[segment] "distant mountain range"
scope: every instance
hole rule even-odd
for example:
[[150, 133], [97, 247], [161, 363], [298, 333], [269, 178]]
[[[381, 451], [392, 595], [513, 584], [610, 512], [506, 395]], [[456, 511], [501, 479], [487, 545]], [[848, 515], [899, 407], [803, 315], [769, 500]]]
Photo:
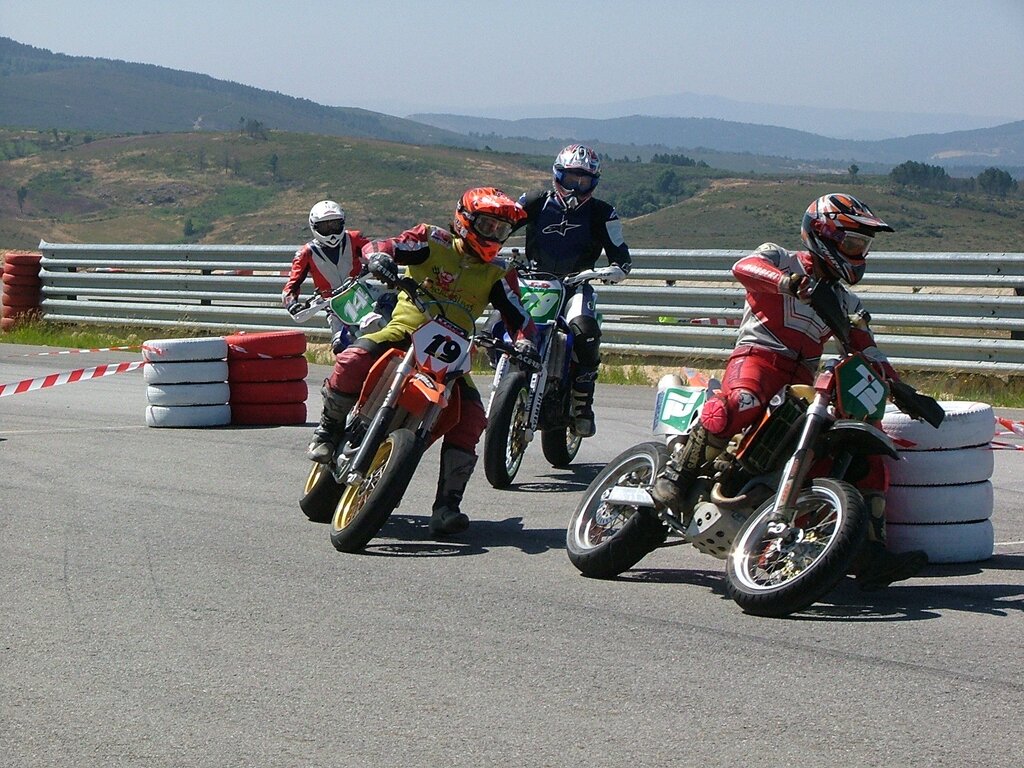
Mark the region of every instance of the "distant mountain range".
[[908, 160], [940, 165], [950, 170], [999, 166], [1019, 178], [1024, 167], [1024, 121], [972, 130], [869, 141], [830, 138], [800, 130], [702, 117], [654, 117], [639, 115], [601, 119], [561, 117], [508, 120], [444, 114], [416, 114], [407, 119], [356, 108], [333, 107], [203, 75], [144, 64], [53, 53], [0, 37], [0, 125], [32, 128], [127, 133], [237, 130], [245, 120], [256, 120], [268, 129], [375, 139], [410, 144], [432, 144], [548, 155], [557, 150], [557, 146], [575, 140], [594, 143], [605, 154], [648, 157], [668, 151], [688, 154], [717, 167], [739, 170], [809, 171], [840, 168], [855, 162], [865, 170], [881, 171]]

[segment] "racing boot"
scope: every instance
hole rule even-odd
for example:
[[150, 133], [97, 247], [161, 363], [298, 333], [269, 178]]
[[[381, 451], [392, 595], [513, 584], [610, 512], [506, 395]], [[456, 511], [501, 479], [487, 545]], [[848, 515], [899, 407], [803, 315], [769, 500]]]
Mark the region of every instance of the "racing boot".
[[664, 467], [657, 475], [650, 494], [657, 504], [670, 510], [675, 516], [684, 522], [689, 510], [685, 509], [687, 493], [697, 477], [700, 467], [719, 453], [725, 446], [726, 442], [709, 433], [703, 425], [698, 425], [689, 435], [687, 440], [684, 444], [676, 446]]
[[469, 527], [469, 517], [459, 509], [467, 485], [477, 461], [476, 455], [468, 451], [452, 446], [443, 446], [441, 454], [437, 491], [428, 528], [433, 535], [448, 535], [461, 533]]
[[887, 551], [885, 543], [885, 500], [884, 495], [877, 493], [864, 494], [869, 510], [869, 522], [868, 539], [854, 560], [850, 571], [855, 575], [859, 589], [868, 592], [880, 590], [892, 583], [910, 578], [920, 572], [928, 563], [927, 554], [922, 550], [894, 553]]
[[583, 438], [593, 437], [596, 433], [596, 425], [593, 404], [595, 386], [598, 373], [597, 367], [577, 364], [571, 391], [571, 410], [573, 417], [571, 428], [573, 434]]
[[358, 395], [341, 393], [331, 389], [325, 382], [321, 389], [323, 408], [318, 426], [314, 430], [313, 437], [307, 449], [307, 458], [318, 463], [330, 463], [334, 453], [344, 434], [345, 424], [348, 414], [358, 399]]

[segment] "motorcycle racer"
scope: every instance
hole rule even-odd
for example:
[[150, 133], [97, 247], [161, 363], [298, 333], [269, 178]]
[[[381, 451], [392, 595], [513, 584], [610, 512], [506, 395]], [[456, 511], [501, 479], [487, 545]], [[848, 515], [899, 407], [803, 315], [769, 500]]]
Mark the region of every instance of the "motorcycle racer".
[[[469, 188], [461, 197], [448, 230], [422, 223], [394, 237], [367, 243], [362, 252], [370, 271], [388, 286], [399, 281], [398, 266], [405, 266], [409, 276], [439, 298], [460, 304], [469, 314], [451, 313], [449, 321], [465, 326], [468, 318], [478, 318], [489, 302], [500, 311], [507, 327], [515, 334], [518, 348], [529, 351], [533, 346], [534, 323], [520, 302], [517, 275], [498, 254], [503, 243], [526, 214], [518, 203], [494, 187]], [[334, 369], [322, 388], [323, 412], [306, 455], [313, 461], [328, 462], [341, 438], [348, 413], [354, 405], [372, 364], [389, 348], [407, 348], [412, 334], [426, 318], [403, 292], [389, 322], [382, 330], [363, 336], [337, 356]], [[461, 408], [459, 422], [444, 435], [436, 497], [433, 504], [429, 530], [434, 534], [456, 534], [468, 528], [469, 519], [459, 506], [477, 460], [475, 449], [487, 422], [480, 395], [467, 376], [457, 382]], [[463, 327], [471, 335], [475, 328]]]
[[[858, 297], [841, 284], [854, 285], [864, 276], [867, 255], [875, 234], [894, 230], [858, 199], [845, 193], [830, 193], [811, 202], [802, 219], [801, 237], [807, 250], [790, 252], [775, 243], [765, 243], [733, 266], [732, 272], [746, 290], [746, 305], [737, 340], [723, 373], [721, 389], [703, 405], [699, 423], [685, 444], [672, 455], [651, 491], [655, 500], [682, 517], [685, 493], [695, 479], [699, 467], [725, 447], [731, 437], [762, 418], [771, 397], [787, 384], [812, 384], [825, 343], [833, 332], [808, 304], [814, 280], [827, 281], [835, 292], [845, 314], [854, 321], [849, 345], [869, 360], [879, 378], [899, 382], [899, 376], [876, 344], [868, 324], [869, 316]], [[925, 552], [889, 553], [885, 547], [885, 491], [888, 485], [888, 470], [878, 456], [869, 456], [858, 485], [871, 512], [868, 541], [853, 566], [861, 588], [869, 591], [912, 576], [928, 563]]]
[[[571, 273], [593, 268], [603, 251], [613, 269], [604, 282], [617, 283], [626, 278], [631, 266], [629, 250], [623, 238], [621, 222], [613, 206], [592, 196], [600, 178], [600, 158], [594, 150], [581, 144], [571, 144], [558, 153], [552, 167], [552, 188], [523, 194], [519, 201], [527, 213], [525, 238], [526, 257], [536, 269], [562, 277]], [[588, 283], [573, 289], [567, 305], [566, 319], [574, 334], [572, 381], [573, 432], [583, 438], [596, 434], [593, 400], [600, 359], [600, 328], [597, 321], [594, 290]]]
[[[311, 276], [316, 290], [325, 295], [330, 293], [348, 278], [357, 276], [362, 268], [361, 253], [368, 240], [360, 231], [347, 229], [345, 212], [338, 203], [332, 200], [323, 200], [316, 203], [309, 212], [308, 223], [313, 238], [294, 253], [288, 278], [282, 290], [282, 304], [290, 312], [298, 306], [300, 289], [307, 275]], [[342, 351], [351, 341], [348, 328], [334, 313], [328, 313], [328, 322], [332, 333], [331, 350], [336, 354]], [[384, 293], [378, 300], [377, 311], [385, 315], [393, 304], [393, 297]]]

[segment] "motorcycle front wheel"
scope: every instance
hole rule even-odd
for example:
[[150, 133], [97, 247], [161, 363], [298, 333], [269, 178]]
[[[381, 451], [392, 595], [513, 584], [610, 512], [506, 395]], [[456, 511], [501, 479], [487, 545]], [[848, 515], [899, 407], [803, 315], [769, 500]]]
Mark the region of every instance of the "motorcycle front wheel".
[[804, 609], [829, 592], [846, 574], [853, 558], [864, 542], [867, 534], [868, 518], [865, 502], [857, 489], [845, 482], [824, 478], [815, 480], [799, 494], [792, 523], [775, 520], [772, 515], [774, 497], [766, 502], [746, 521], [736, 537], [727, 561], [726, 580], [727, 593], [746, 613], [763, 616], [780, 617]]
[[488, 424], [484, 438], [484, 467], [487, 480], [496, 489], [508, 487], [518, 472], [527, 447], [526, 432], [528, 427], [530, 394], [530, 376], [523, 371], [510, 371], [499, 384], [494, 394], [488, 416]]
[[336, 505], [342, 494], [343, 490], [336, 482], [330, 471], [330, 465], [313, 462], [305, 484], [303, 495], [300, 499], [299, 504], [300, 508], [312, 522], [321, 523], [329, 523], [333, 516]]
[[641, 504], [610, 504], [602, 497], [613, 488], [650, 488], [656, 475], [669, 457], [665, 445], [648, 441], [628, 449], [611, 461], [589, 485], [569, 522], [565, 545], [570, 561], [583, 575], [594, 578], [611, 578], [629, 569], [664, 542], [667, 536], [667, 529], [652, 507]]
[[387, 436], [379, 446], [362, 481], [345, 487], [335, 507], [331, 522], [330, 541], [339, 552], [358, 552], [378, 533], [401, 500], [416, 469], [422, 452], [414, 433], [407, 429], [399, 429]]
[[566, 427], [548, 429], [542, 430], [541, 437], [542, 450], [546, 459], [553, 467], [560, 468], [568, 466], [573, 460], [578, 452], [583, 438], [572, 433], [570, 429]]

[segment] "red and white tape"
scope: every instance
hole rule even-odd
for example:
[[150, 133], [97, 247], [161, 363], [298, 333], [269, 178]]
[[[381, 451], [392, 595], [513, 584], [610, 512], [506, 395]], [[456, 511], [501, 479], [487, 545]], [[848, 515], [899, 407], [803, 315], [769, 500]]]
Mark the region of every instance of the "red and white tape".
[[732, 318], [693, 318], [688, 322], [692, 325], [714, 326], [739, 327], [741, 323], [740, 319]]
[[66, 372], [50, 374], [46, 376], [5, 384], [0, 384], [0, 397], [8, 396], [71, 383], [93, 379], [136, 370], [144, 365], [145, 361], [136, 361], [107, 365], [102, 365], [91, 368], [81, 369]]
[[[234, 344], [228, 344], [229, 349], [234, 350], [243, 355], [247, 355], [252, 354], [248, 349], [240, 345]], [[255, 357], [259, 359], [274, 359], [274, 355], [256, 352]]]
[[120, 346], [104, 348], [78, 349], [67, 350], [47, 352], [31, 353], [27, 353], [21, 356], [43, 356], [64, 355], [86, 353], [116, 351], [134, 351], [142, 349], [142, 346], [137, 345], [133, 346]]

